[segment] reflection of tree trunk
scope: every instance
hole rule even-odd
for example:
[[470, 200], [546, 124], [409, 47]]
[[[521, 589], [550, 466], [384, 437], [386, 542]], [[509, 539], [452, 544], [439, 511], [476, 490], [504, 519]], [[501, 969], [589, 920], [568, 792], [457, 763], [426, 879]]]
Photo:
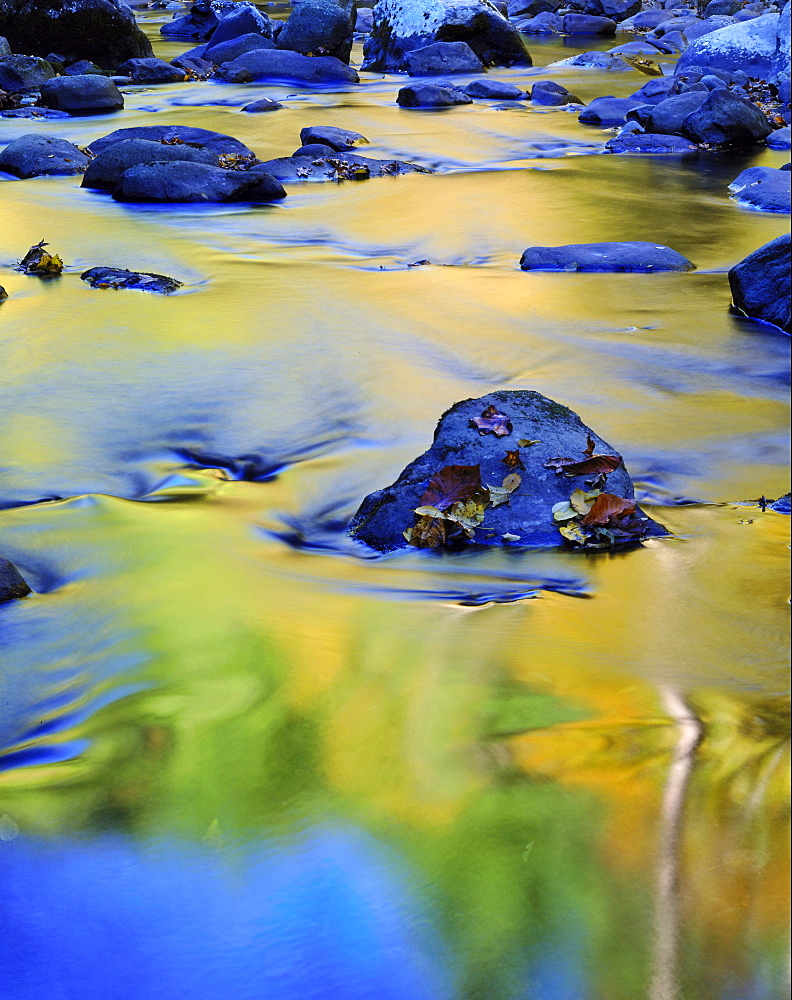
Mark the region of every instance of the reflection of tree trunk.
[[677, 725], [678, 736], [663, 796], [656, 881], [653, 975], [650, 991], [650, 1000], [681, 1000], [677, 969], [680, 925], [680, 860], [683, 816], [687, 787], [695, 762], [695, 754], [703, 736], [703, 724], [676, 689], [662, 686], [660, 692], [665, 709]]

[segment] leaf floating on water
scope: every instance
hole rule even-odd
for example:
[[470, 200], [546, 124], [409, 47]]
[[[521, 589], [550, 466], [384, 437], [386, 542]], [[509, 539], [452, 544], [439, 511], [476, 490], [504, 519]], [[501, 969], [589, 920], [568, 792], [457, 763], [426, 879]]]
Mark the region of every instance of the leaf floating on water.
[[519, 468], [525, 471], [525, 467], [521, 459], [519, 449], [512, 450], [507, 450], [504, 457], [501, 461], [510, 468]]
[[651, 60], [628, 54], [620, 54], [620, 58], [631, 67], [644, 74], [652, 77], [663, 76], [663, 69], [656, 63]]
[[507, 416], [499, 411], [491, 404], [482, 412], [481, 416], [472, 418], [471, 423], [479, 429], [479, 433], [483, 435], [490, 432], [499, 437], [509, 435], [512, 430], [512, 426]]
[[586, 526], [606, 525], [612, 517], [621, 518], [625, 515], [634, 513], [636, 509], [636, 504], [634, 500], [630, 500], [608, 493], [601, 493], [595, 500], [590, 509], [582, 519], [581, 523]]
[[43, 240], [30, 248], [21, 261], [17, 269], [27, 274], [43, 277], [58, 275], [62, 273], [64, 265], [60, 257], [49, 253], [44, 248], [49, 245]]
[[569, 477], [595, 474], [608, 475], [621, 465], [622, 460], [620, 456], [602, 455], [591, 455], [590, 457], [580, 461], [569, 458], [555, 458], [544, 463], [544, 468], [553, 468], [557, 474], [563, 473]]
[[471, 499], [483, 494], [483, 488], [481, 482], [479, 465], [471, 466], [454, 465], [446, 467], [432, 477], [420, 501], [420, 506], [432, 506], [441, 511], [445, 511], [455, 503]]

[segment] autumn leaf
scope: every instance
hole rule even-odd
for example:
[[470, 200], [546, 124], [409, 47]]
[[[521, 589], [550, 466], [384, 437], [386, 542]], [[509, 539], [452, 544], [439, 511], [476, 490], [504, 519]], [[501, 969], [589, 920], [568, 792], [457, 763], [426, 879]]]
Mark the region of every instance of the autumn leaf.
[[607, 525], [612, 518], [620, 519], [626, 515], [635, 513], [636, 507], [635, 500], [630, 500], [608, 493], [601, 493], [595, 500], [590, 509], [581, 520], [581, 524], [585, 526], [592, 526]]
[[590, 435], [587, 435], [587, 446], [585, 450], [584, 448], [583, 454], [590, 458], [594, 454], [595, 444], [594, 440], [592, 439]]
[[518, 445], [521, 449], [523, 447], [527, 447], [531, 446], [535, 444], [542, 443], [538, 440], [528, 439], [521, 439], [518, 441]]
[[499, 437], [508, 435], [512, 432], [512, 427], [511, 423], [506, 415], [497, 410], [495, 406], [491, 404], [482, 413], [480, 417], [472, 418], [471, 423], [477, 427], [481, 435], [491, 432]]
[[578, 512], [569, 501], [562, 501], [552, 506], [551, 510], [555, 521], [561, 522], [575, 519], [579, 516]]
[[495, 507], [500, 505], [509, 501], [511, 494], [518, 488], [522, 481], [521, 477], [517, 473], [512, 473], [504, 478], [502, 485], [499, 487], [487, 486], [491, 506]]
[[447, 512], [445, 516], [448, 520], [458, 524], [469, 538], [474, 538], [474, 529], [483, 523], [486, 505], [473, 499], [454, 504]]
[[569, 477], [595, 474], [608, 475], [621, 465], [622, 460], [620, 456], [602, 455], [593, 455], [580, 461], [568, 458], [555, 458], [544, 463], [544, 468], [553, 468], [557, 474], [563, 473]]
[[516, 473], [512, 473], [505, 477], [502, 483], [502, 487], [510, 492], [514, 492], [520, 485], [523, 479]]
[[586, 535], [577, 523], [559, 526], [559, 531], [563, 537], [570, 541], [574, 542], [578, 544], [585, 545], [588, 540]]
[[430, 516], [420, 517], [413, 527], [403, 533], [406, 540], [412, 545], [419, 548], [430, 548], [442, 546], [446, 541], [446, 523], [444, 519]]
[[587, 492], [579, 489], [574, 491], [570, 498], [569, 502], [576, 513], [582, 516], [588, 513], [594, 501], [600, 494], [600, 490], [595, 490]]
[[431, 506], [443, 512], [458, 502], [486, 496], [481, 483], [479, 465], [472, 466], [452, 465], [446, 467], [432, 477], [420, 501], [420, 506]]
[[519, 449], [512, 450], [507, 450], [504, 457], [501, 461], [510, 468], [519, 468], [525, 470], [525, 467], [521, 459]]
[[25, 273], [40, 276], [50, 276], [59, 275], [63, 270], [64, 265], [59, 256], [50, 254], [44, 249], [48, 244], [42, 240], [28, 251], [17, 268]]

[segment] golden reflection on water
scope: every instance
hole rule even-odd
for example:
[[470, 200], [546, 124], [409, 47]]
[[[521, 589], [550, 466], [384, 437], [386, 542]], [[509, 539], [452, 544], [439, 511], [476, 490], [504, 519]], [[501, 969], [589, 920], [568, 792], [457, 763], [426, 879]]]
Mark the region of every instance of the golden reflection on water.
[[[171, 839], [216, 852], [236, 872], [238, 845], [286, 842], [332, 821], [365, 830], [404, 860], [457, 969], [456, 997], [516, 997], [524, 963], [578, 933], [586, 996], [622, 1000], [649, 995], [657, 953], [658, 860], [672, 843], [674, 946], [664, 960], [672, 990], [691, 1000], [756, 995], [781, 984], [788, 941], [788, 723], [785, 667], [788, 519], [733, 502], [785, 491], [785, 340], [728, 318], [724, 268], [779, 232], [778, 219], [737, 209], [722, 190], [736, 169], [714, 160], [706, 170], [653, 158], [536, 157], [538, 141], [601, 142], [570, 115], [473, 109], [432, 116], [398, 111], [391, 78], [349, 95], [298, 95], [288, 112], [248, 117], [231, 108], [174, 106], [173, 100], [250, 97], [250, 90], [201, 84], [141, 90], [129, 97], [123, 119], [54, 122], [53, 133], [85, 142], [116, 127], [167, 120], [232, 132], [266, 157], [291, 153], [303, 125], [325, 122], [366, 132], [376, 154], [450, 164], [454, 172], [360, 184], [305, 186], [276, 207], [130, 209], [64, 178], [0, 184], [3, 207], [0, 373], [2, 497], [12, 508], [0, 511], [0, 552], [17, 563], [39, 593], [0, 611], [0, 652], [9, 695], [0, 711], [7, 769], [0, 773], [0, 806], [27, 839], [52, 838], [62, 846], [116, 831], [140, 846]], [[623, 453], [642, 496], [665, 505], [681, 497], [721, 505], [657, 506], [652, 513], [674, 533], [635, 552], [586, 558], [561, 552], [365, 561], [342, 553], [330, 529], [427, 446], [438, 415], [453, 401], [497, 387], [534, 388], [571, 406]], [[529, 244], [632, 238], [669, 242], [702, 269], [686, 276], [525, 275], [516, 266]], [[98, 262], [173, 274], [188, 286], [168, 299], [87, 289], [78, 271]], [[680, 702], [700, 721], [704, 738], [689, 755], [676, 813], [665, 823], [662, 804], [680, 742], [680, 724], [668, 707]], [[43, 235], [70, 265], [61, 280], [44, 283], [13, 272], [13, 262]], [[212, 464], [254, 455], [272, 481], [232, 482]], [[587, 98], [601, 91], [602, 78], [570, 70], [568, 84]], [[607, 84], [625, 95], [643, 82], [629, 72]]]

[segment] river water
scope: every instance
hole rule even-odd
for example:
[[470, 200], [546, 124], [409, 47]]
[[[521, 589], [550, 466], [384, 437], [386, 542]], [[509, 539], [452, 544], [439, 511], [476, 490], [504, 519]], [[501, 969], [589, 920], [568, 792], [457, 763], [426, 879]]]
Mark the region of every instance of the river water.
[[[0, 311], [0, 553], [18, 565], [36, 594], [0, 608], [0, 999], [17, 1000], [776, 1000], [789, 987], [789, 732], [786, 663], [788, 517], [739, 502], [786, 492], [788, 337], [728, 315], [727, 268], [784, 229], [786, 218], [740, 209], [725, 188], [744, 165], [785, 162], [769, 150], [688, 160], [599, 155], [605, 137], [562, 110], [498, 110], [486, 102], [442, 112], [403, 111], [394, 104], [401, 78], [365, 75], [362, 87], [322, 91], [199, 83], [130, 89], [123, 115], [33, 124], [2, 119], [0, 142], [34, 129], [84, 144], [121, 126], [180, 123], [234, 134], [264, 158], [291, 154], [305, 125], [332, 124], [365, 133], [370, 156], [399, 156], [437, 169], [434, 174], [294, 188], [275, 206], [128, 206], [79, 187], [79, 177], [1, 182], [0, 279], [10, 294]], [[648, 510], [674, 533], [629, 553], [588, 557], [561, 552], [360, 557], [341, 530], [361, 500], [427, 447], [438, 416], [455, 401], [499, 388], [533, 388], [572, 408], [622, 453]], [[656, 239], [692, 258], [698, 271], [666, 275], [525, 274], [517, 266], [525, 246], [623, 239]], [[524, 85], [551, 76], [584, 98], [632, 93], [646, 77], [542, 66], [588, 47], [530, 40], [536, 67], [493, 74]], [[166, 273], [186, 282], [172, 297], [89, 289], [78, 274], [96, 263]], [[42, 237], [68, 264], [62, 278], [46, 282], [14, 272], [14, 263]], [[160, 12], [140, 15], [161, 57], [189, 47], [159, 38]], [[249, 116], [238, 109], [261, 95], [283, 100], [288, 110]]]

